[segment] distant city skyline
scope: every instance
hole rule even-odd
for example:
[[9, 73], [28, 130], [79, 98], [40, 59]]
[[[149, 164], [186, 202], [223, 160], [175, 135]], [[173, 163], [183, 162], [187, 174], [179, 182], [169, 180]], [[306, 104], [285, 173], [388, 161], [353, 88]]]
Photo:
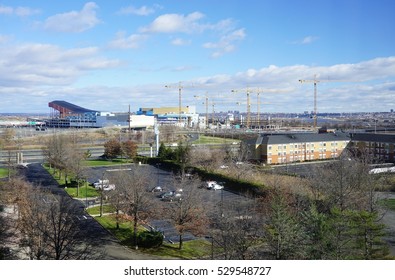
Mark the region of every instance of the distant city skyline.
[[[208, 96], [210, 113], [213, 102], [217, 111], [235, 110], [246, 113], [248, 91], [252, 114], [258, 110], [258, 91], [260, 113], [300, 113], [313, 111], [314, 77], [317, 81], [317, 112], [387, 112], [395, 108], [395, 38], [393, 34], [395, 1], [389, 0], [371, 1], [367, 0], [291, 1], [287, 0], [213, 1], [204, 0], [180, 1], [83, 1], [75, 0], [56, 2], [51, 1], [1, 0], [0, 5], [0, 113], [44, 113], [49, 111], [48, 103], [54, 100], [64, 100], [83, 107], [112, 112], [127, 111], [128, 105], [134, 111], [141, 107], [178, 106], [178, 86], [182, 86], [182, 105], [196, 106], [198, 112], [205, 112], [205, 97]], [[300, 79], [309, 81], [300, 84]]]

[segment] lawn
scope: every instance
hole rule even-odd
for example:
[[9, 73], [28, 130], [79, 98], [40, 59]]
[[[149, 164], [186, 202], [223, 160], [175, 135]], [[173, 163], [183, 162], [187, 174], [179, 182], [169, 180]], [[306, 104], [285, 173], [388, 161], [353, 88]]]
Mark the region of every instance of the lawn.
[[[99, 217], [95, 217], [95, 218], [101, 225], [112, 233], [121, 243], [122, 244], [128, 246], [132, 246], [133, 227], [133, 223], [129, 221], [125, 221], [120, 223], [119, 225], [119, 229], [116, 229], [116, 224], [115, 215], [104, 215], [106, 216]], [[139, 228], [139, 230], [144, 230], [143, 228]]]
[[4, 178], [8, 176], [8, 169], [4, 168], [0, 168], [0, 178]]
[[195, 239], [197, 240], [188, 241], [184, 242], [182, 250], [178, 250], [179, 244], [172, 244], [164, 243], [161, 247], [157, 248], [145, 249], [143, 251], [149, 254], [165, 257], [185, 259], [199, 259], [206, 258], [211, 255], [211, 244], [209, 241], [201, 239]]
[[131, 164], [130, 160], [122, 159], [106, 160], [102, 159], [104, 160], [89, 160], [85, 161], [86, 166], [91, 167], [105, 166], [120, 165], [127, 164]]
[[93, 187], [85, 183], [86, 184], [82, 184], [79, 189], [79, 194], [77, 197], [77, 186], [74, 184], [65, 188], [65, 190], [71, 197], [76, 198], [96, 197], [100, 196], [100, 193]]
[[[211, 253], [211, 243], [206, 240], [199, 239], [191, 241], [187, 241], [183, 243], [183, 249], [181, 250], [178, 249], [178, 244], [171, 244], [165, 243], [158, 248], [153, 248], [147, 249], [141, 248], [140, 250], [148, 254], [165, 257], [171, 258], [184, 259], [200, 259], [204, 257], [208, 257]], [[112, 233], [122, 244], [127, 246], [131, 246], [131, 242], [133, 234], [133, 223], [128, 221], [120, 223], [120, 227], [117, 231], [116, 226], [115, 215], [107, 215], [100, 217], [94, 217], [101, 225]], [[145, 228], [139, 226], [139, 230], [145, 230]]]
[[193, 142], [193, 144], [228, 144], [237, 143], [241, 142], [239, 140], [224, 138], [201, 135], [198, 139]]
[[[99, 215], [100, 213], [100, 206], [95, 206], [87, 209], [87, 213], [91, 215]], [[103, 213], [114, 213], [116, 209], [113, 206], [109, 205], [103, 205]]]
[[381, 201], [384, 206], [389, 209], [395, 211], [395, 199], [385, 199]]

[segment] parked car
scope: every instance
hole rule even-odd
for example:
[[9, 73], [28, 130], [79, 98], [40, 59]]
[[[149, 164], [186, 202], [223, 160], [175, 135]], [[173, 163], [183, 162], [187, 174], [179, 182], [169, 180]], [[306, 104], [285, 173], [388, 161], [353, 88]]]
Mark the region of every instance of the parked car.
[[224, 186], [220, 184], [217, 183], [213, 185], [212, 189], [215, 190], [220, 190], [224, 189]]
[[207, 181], [206, 184], [206, 188], [212, 190], [220, 190], [224, 188], [223, 185], [220, 184], [215, 181]]
[[110, 184], [108, 179], [100, 180], [100, 179], [93, 184], [96, 190], [100, 190], [103, 189], [105, 191], [111, 190], [115, 189], [115, 185], [114, 184]]
[[152, 187], [151, 192], [162, 192], [163, 190], [164, 189], [160, 186], [157, 186], [153, 188]]
[[181, 200], [182, 198], [182, 197], [181, 193], [173, 191], [169, 191], [164, 193], [160, 196], [162, 201], [171, 201], [169, 202], [174, 201]]

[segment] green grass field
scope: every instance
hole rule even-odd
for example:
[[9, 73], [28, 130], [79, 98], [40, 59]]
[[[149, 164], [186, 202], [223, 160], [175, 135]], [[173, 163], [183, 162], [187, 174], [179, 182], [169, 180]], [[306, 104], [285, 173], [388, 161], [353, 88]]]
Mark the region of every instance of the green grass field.
[[75, 186], [65, 188], [66, 191], [71, 197], [75, 198], [79, 198], [94, 197], [100, 196], [100, 193], [93, 187], [87, 184], [86, 182], [83, 186], [80, 186], [79, 190], [79, 194], [77, 197], [77, 187]]
[[[206, 240], [199, 239], [195, 240], [189, 241], [183, 243], [183, 249], [181, 250], [178, 249], [178, 244], [171, 244], [165, 243], [158, 248], [154, 248], [146, 249], [141, 248], [142, 252], [153, 255], [160, 256], [167, 258], [188, 259], [198, 259], [204, 257], [210, 256], [211, 252], [211, 243]], [[115, 216], [113, 215], [107, 215], [100, 217], [94, 217], [101, 225], [112, 233], [122, 244], [127, 246], [131, 246], [131, 242], [133, 234], [133, 223], [128, 221], [120, 223], [120, 227], [117, 231], [116, 227]], [[142, 227], [139, 227], [139, 230], [146, 230]]]
[[395, 211], [395, 199], [385, 199], [381, 201], [384, 206], [389, 209]]
[[126, 164], [130, 164], [133, 163], [129, 160], [123, 159], [115, 159], [113, 160], [88, 160], [83, 163], [87, 164], [85, 165], [91, 167], [105, 166], [122, 165]]
[[241, 140], [230, 139], [226, 138], [214, 137], [202, 135], [198, 139], [193, 142], [193, 144], [226, 144], [239, 143], [240, 141]]
[[8, 175], [8, 169], [4, 168], [0, 168], [0, 178], [6, 178]]
[[[100, 206], [95, 206], [87, 209], [87, 213], [91, 215], [99, 215], [100, 213]], [[115, 212], [115, 208], [113, 206], [109, 205], [103, 205], [103, 212], [104, 214], [109, 213], [113, 213]]]

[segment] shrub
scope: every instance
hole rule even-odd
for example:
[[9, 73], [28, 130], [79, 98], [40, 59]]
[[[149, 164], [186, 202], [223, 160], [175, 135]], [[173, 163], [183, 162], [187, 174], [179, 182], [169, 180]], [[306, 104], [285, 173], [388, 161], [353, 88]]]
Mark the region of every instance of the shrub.
[[145, 231], [138, 234], [138, 239], [137, 241], [139, 246], [146, 248], [156, 248], [161, 246], [163, 242], [163, 236], [161, 232], [157, 231]]

